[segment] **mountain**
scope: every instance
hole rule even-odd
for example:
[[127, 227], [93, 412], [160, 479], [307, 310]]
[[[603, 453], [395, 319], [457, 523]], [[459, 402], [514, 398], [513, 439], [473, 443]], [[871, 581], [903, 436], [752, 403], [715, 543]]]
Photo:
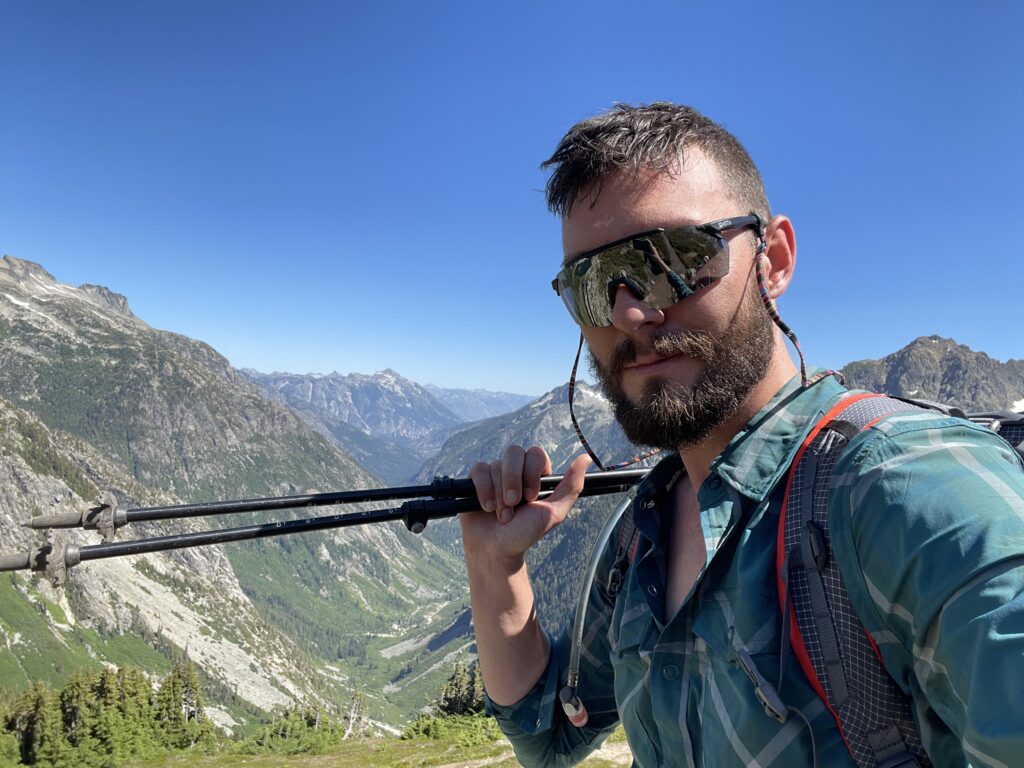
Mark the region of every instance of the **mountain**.
[[464, 421], [427, 389], [389, 369], [371, 375], [357, 374], [299, 374], [279, 373], [265, 374], [246, 369], [243, 374], [261, 389], [266, 396], [291, 408], [322, 434], [326, 435], [378, 476], [390, 483], [404, 483], [440, 445], [446, 435]]
[[425, 384], [424, 387], [449, 409], [457, 415], [462, 422], [470, 422], [479, 421], [509, 413], [518, 409], [535, 399], [534, 396], [491, 391], [479, 389], [459, 389], [443, 388], [430, 384]]
[[894, 396], [919, 398], [956, 405], [968, 411], [1005, 410], [1024, 410], [1024, 360], [1012, 360], [1002, 363], [981, 352], [977, 352], [950, 339], [931, 336], [918, 338], [902, 349], [879, 360], [865, 360], [850, 363], [842, 369], [848, 386], [886, 393]]
[[[271, 401], [207, 344], [148, 326], [132, 313], [125, 298], [99, 286], [63, 286], [37, 264], [7, 256], [0, 260], [0, 394], [15, 421], [34, 424], [18, 450], [28, 454], [51, 445], [57, 458], [38, 462], [30, 475], [6, 477], [0, 521], [8, 541], [24, 545], [25, 535], [18, 525], [34, 513], [95, 503], [94, 491], [113, 490], [122, 506], [153, 503], [153, 499], [191, 501], [377, 486], [372, 475], [285, 406]], [[159, 559], [123, 567], [139, 571], [153, 583], [121, 591], [119, 574], [98, 578], [96, 591], [113, 590], [125, 616], [139, 615], [146, 633], [163, 626], [166, 654], [198, 654], [201, 646], [252, 634], [254, 651], [242, 666], [266, 667], [263, 684], [238, 688], [237, 697], [257, 709], [278, 704], [253, 692], [268, 685], [289, 701], [313, 697], [339, 707], [356, 687], [367, 694], [375, 716], [399, 721], [428, 701], [445, 675], [443, 659], [468, 648], [464, 575], [459, 561], [395, 523], [226, 546], [208, 551], [220, 570], [164, 567]], [[101, 602], [69, 603], [72, 635], [93, 626], [103, 629], [102, 646], [117, 645], [133, 625], [104, 623]], [[78, 489], [70, 492], [51, 485], [64, 467], [89, 465], [89, 456], [113, 469], [86, 484], [71, 472]], [[201, 658], [204, 672], [232, 696], [239, 674], [219, 666], [215, 652]], [[190, 614], [171, 606], [149, 613], [147, 603], [157, 583], [181, 598]], [[11, 582], [16, 606], [33, 606], [31, 589], [19, 575]], [[46, 660], [25, 657], [24, 668], [36, 668]], [[183, 554], [169, 562], [191, 563], [198, 554]], [[97, 651], [92, 664], [118, 656]], [[289, 659], [278, 678], [274, 658]], [[232, 627], [254, 616], [262, 623]], [[227, 524], [244, 524], [255, 516], [244, 516]], [[15, 623], [5, 627], [9, 635], [19, 632]], [[281, 637], [271, 656], [269, 642]]]

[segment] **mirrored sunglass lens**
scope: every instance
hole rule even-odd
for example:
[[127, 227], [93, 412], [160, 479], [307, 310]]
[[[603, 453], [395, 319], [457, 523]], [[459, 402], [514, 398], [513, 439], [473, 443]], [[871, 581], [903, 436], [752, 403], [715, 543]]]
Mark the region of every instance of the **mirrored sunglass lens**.
[[633, 239], [626, 243], [577, 260], [566, 266], [558, 276], [559, 292], [569, 312], [579, 324], [591, 326], [605, 326], [611, 324], [615, 291], [618, 284], [625, 284], [651, 307], [661, 309], [671, 305], [727, 274], [729, 265], [718, 238], [693, 228], [680, 228]]

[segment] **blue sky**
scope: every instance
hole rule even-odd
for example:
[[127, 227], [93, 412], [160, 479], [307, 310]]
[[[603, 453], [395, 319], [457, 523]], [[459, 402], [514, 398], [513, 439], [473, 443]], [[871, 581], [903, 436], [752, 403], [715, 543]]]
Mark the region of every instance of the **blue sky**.
[[795, 221], [799, 250], [796, 278], [780, 307], [813, 363], [830, 366], [891, 353], [919, 335], [941, 333], [998, 358], [1024, 357], [1021, 312], [1024, 121], [1024, 5], [1016, 0], [912, 2], [404, 2], [64, 2], [0, 0], [0, 251], [40, 263], [64, 283], [100, 283], [128, 296], [135, 313], [152, 325], [205, 340], [237, 366], [297, 372], [372, 372], [389, 366], [416, 381], [538, 394], [567, 380], [577, 333], [548, 285], [560, 259], [559, 222], [544, 209], [542, 162], [571, 123], [618, 103], [668, 99], [691, 104], [734, 131], [761, 167], [773, 207]]

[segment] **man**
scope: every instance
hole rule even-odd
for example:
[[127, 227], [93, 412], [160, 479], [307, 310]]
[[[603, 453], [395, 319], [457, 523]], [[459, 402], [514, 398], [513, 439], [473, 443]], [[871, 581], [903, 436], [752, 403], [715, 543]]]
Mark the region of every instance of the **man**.
[[[557, 285], [586, 341], [594, 369], [627, 435], [635, 442], [677, 452], [656, 469], [634, 512], [640, 542], [622, 590], [613, 597], [599, 584], [590, 592], [579, 693], [590, 714], [583, 728], [572, 725], [556, 702], [566, 668], [568, 636], [552, 640], [540, 625], [524, 560], [525, 552], [564, 518], [582, 487], [587, 457], [575, 459], [553, 496], [538, 503], [538, 478], [552, 469], [544, 450], [509, 447], [502, 460], [472, 468], [482, 511], [461, 518], [480, 662], [493, 709], [524, 765], [570, 765], [584, 758], [621, 721], [637, 766], [855, 765], [836, 725], [782, 638], [775, 561], [780, 492], [803, 437], [846, 391], [833, 376], [807, 380], [788, 355], [774, 301], [786, 291], [795, 270], [796, 240], [790, 219], [770, 212], [759, 174], [742, 146], [722, 128], [688, 107], [660, 104], [623, 107], [573, 126], [549, 161], [548, 205], [563, 218], [564, 266]], [[894, 416], [856, 436], [838, 462], [831, 483], [829, 518], [833, 555], [843, 567], [851, 600], [895, 681], [910, 695], [923, 749], [935, 765], [1024, 765], [1024, 477], [1012, 449], [982, 428], [933, 412]], [[683, 270], [674, 264], [671, 281], [649, 256], [674, 237], [707, 252]], [[767, 716], [744, 669], [747, 662], [775, 683], [789, 714], [784, 724]], [[595, 581], [603, 582], [613, 559], [609, 548]], [[854, 266], [850, 276], [857, 287], [871, 284]], [[847, 234], [871, 240], [863, 226]]]

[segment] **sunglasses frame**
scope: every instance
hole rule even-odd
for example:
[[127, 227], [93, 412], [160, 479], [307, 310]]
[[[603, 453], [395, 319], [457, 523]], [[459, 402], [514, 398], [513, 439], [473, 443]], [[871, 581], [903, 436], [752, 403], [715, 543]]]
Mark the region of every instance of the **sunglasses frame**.
[[559, 277], [573, 264], [585, 258], [595, 258], [604, 252], [638, 239], [658, 234], [664, 234], [667, 238], [669, 233], [688, 232], [700, 232], [714, 237], [718, 242], [718, 247], [720, 252], [727, 247], [722, 233], [732, 230], [752, 228], [756, 230], [759, 243], [759, 252], [763, 251], [764, 247], [765, 224], [758, 214], [752, 212], [747, 215], [718, 220], [700, 225], [686, 225], [678, 227], [658, 228], [629, 235], [578, 255], [563, 264], [562, 268], [551, 282], [553, 290], [561, 297], [559, 286]]

